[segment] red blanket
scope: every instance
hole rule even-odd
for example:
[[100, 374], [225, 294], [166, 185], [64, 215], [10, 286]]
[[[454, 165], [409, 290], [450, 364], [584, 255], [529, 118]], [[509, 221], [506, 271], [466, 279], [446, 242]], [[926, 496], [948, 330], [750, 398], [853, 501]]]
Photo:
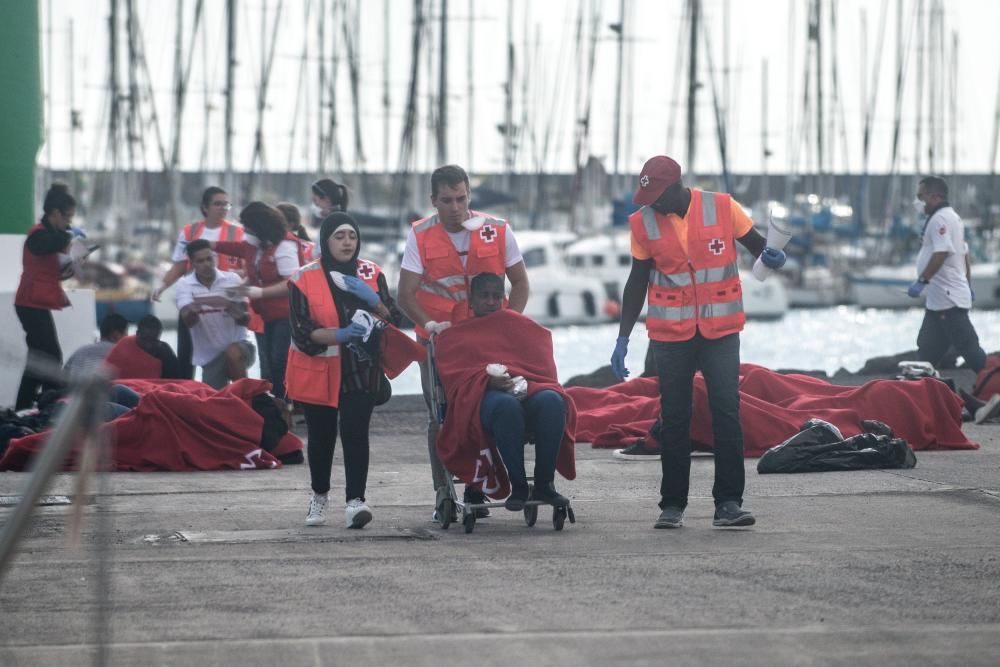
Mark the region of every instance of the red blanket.
[[383, 331], [383, 335], [381, 339], [381, 360], [384, 371], [388, 378], [392, 379], [396, 377], [412, 363], [426, 360], [426, 351], [423, 346], [392, 325], [388, 325]]
[[[274, 456], [259, 447], [264, 419], [250, 407], [251, 397], [270, 389], [270, 382], [245, 378], [218, 391], [198, 381], [134, 380], [120, 381], [142, 395], [139, 405], [132, 411], [105, 425], [109, 432], [115, 469], [121, 471], [182, 471], [232, 469], [236, 470], [276, 468], [282, 466]], [[0, 463], [0, 470], [24, 470], [49, 433], [41, 433], [11, 441]], [[279, 454], [302, 448], [302, 442], [293, 434], [287, 434], [274, 453]], [[68, 469], [75, 467], [75, 454], [65, 463]]]
[[505, 498], [509, 493], [509, 480], [495, 445], [482, 429], [479, 410], [487, 385], [486, 364], [501, 363], [506, 365], [511, 378], [520, 375], [527, 379], [529, 396], [546, 388], [561, 393], [566, 403], [566, 427], [557, 459], [557, 471], [567, 479], [575, 479], [574, 437], [577, 417], [573, 401], [558, 383], [552, 348], [551, 332], [514, 311], [502, 310], [487, 316], [458, 322], [438, 336], [435, 345], [435, 362], [447, 399], [446, 417], [438, 436], [437, 451], [444, 466], [468, 485], [478, 488], [494, 498]]
[[[837, 426], [846, 437], [862, 432], [861, 420], [875, 419], [886, 423], [915, 450], [938, 449], [977, 449], [979, 445], [968, 440], [961, 428], [962, 401], [944, 384], [931, 378], [915, 381], [876, 380], [859, 387], [838, 386], [804, 375], [783, 375], [752, 364], [742, 364], [740, 381], [741, 419], [747, 456], [757, 456], [795, 434], [803, 423], [811, 418], [823, 419]], [[641, 378], [605, 389], [571, 388], [567, 390], [578, 408], [577, 441], [593, 443], [595, 447], [621, 447], [638, 438], [643, 438], [659, 414], [659, 392], [656, 378]], [[694, 409], [690, 431], [693, 447], [710, 450], [713, 442], [710, 413], [704, 379], [697, 373], [694, 385]]]

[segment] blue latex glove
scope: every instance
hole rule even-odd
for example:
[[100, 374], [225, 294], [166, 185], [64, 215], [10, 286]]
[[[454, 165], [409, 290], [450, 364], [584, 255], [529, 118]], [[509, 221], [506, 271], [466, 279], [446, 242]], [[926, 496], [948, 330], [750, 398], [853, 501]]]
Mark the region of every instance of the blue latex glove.
[[356, 322], [352, 322], [346, 327], [337, 329], [336, 334], [336, 339], [338, 343], [345, 343], [354, 340], [360, 339], [366, 334], [366, 327]]
[[72, 235], [74, 237], [83, 239], [87, 238], [85, 231], [81, 228], [72, 226], [67, 229]]
[[629, 372], [625, 365], [625, 361], [629, 339], [624, 336], [619, 336], [616, 341], [615, 348], [611, 358], [611, 363], [612, 371], [619, 380], [623, 381], [628, 377]]
[[782, 250], [765, 247], [760, 256], [761, 260], [765, 267], [775, 270], [779, 269], [786, 263], [786, 253]]
[[344, 281], [348, 292], [360, 299], [370, 306], [375, 306], [380, 300], [378, 294], [369, 285], [359, 278], [352, 276], [345, 276]]
[[911, 298], [918, 298], [926, 286], [926, 283], [920, 282], [920, 280], [916, 281], [908, 288], [907, 293]]

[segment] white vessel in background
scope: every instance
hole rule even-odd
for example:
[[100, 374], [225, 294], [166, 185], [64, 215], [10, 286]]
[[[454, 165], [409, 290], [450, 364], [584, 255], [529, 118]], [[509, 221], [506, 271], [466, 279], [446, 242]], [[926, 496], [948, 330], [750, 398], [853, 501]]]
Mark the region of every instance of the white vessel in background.
[[985, 262], [983, 263], [973, 263], [971, 267], [971, 286], [975, 294], [974, 308], [1000, 308], [1000, 262]]
[[905, 265], [896, 266], [876, 265], [863, 272], [848, 275], [851, 302], [860, 307], [869, 308], [906, 308], [923, 306], [923, 297], [915, 299], [908, 296], [907, 290], [916, 278], [915, 269], [911, 261]]
[[[572, 243], [566, 249], [567, 261], [575, 281], [579, 275], [599, 278], [604, 284], [610, 297], [618, 301], [632, 265], [628, 230], [616, 230], [611, 232], [585, 238]], [[749, 319], [781, 319], [790, 307], [785, 285], [773, 276], [762, 284], [748, 271], [740, 270], [744, 311]]]
[[604, 283], [592, 274], [571, 272], [565, 260], [564, 249], [577, 238], [570, 232], [518, 230], [517, 239], [529, 278], [530, 294], [524, 314], [545, 326], [593, 324], [612, 321], [616, 310], [611, 306]]

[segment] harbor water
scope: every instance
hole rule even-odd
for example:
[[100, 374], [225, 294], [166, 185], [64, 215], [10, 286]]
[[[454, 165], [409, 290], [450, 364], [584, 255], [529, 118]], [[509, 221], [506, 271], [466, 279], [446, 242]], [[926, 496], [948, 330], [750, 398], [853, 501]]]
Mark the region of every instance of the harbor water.
[[[920, 308], [900, 310], [864, 309], [853, 306], [840, 306], [823, 309], [790, 309], [783, 319], [772, 321], [750, 320], [741, 335], [741, 356], [743, 361], [775, 369], [821, 370], [833, 375], [840, 368], [855, 372], [871, 357], [895, 354], [916, 348], [916, 338], [924, 313]], [[555, 356], [561, 382], [574, 376], [589, 373], [608, 363], [617, 336], [618, 324], [608, 324], [552, 328]], [[1000, 350], [1000, 310], [974, 310], [970, 316], [987, 353]], [[641, 373], [648, 342], [643, 324], [639, 322], [631, 336], [627, 361], [633, 377]], [[391, 383], [395, 395], [420, 393], [419, 371], [414, 364]], [[163, 339], [176, 349], [176, 330], [164, 331]], [[249, 373], [253, 377], [259, 377], [259, 368], [256, 364]]]

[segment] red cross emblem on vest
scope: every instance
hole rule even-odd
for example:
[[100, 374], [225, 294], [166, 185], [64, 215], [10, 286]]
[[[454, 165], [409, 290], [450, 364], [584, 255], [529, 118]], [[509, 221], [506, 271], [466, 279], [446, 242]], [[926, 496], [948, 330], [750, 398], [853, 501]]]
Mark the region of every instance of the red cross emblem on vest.
[[374, 273], [374, 270], [370, 264], [366, 263], [359, 263], [357, 271], [358, 275], [364, 279], [371, 279]]
[[494, 241], [497, 236], [497, 232], [492, 225], [486, 224], [480, 229], [479, 234], [480, 236], [485, 242], [490, 243], [494, 242]]
[[709, 242], [708, 247], [711, 252], [716, 255], [721, 255], [726, 246], [723, 240], [718, 238], [714, 238]]

